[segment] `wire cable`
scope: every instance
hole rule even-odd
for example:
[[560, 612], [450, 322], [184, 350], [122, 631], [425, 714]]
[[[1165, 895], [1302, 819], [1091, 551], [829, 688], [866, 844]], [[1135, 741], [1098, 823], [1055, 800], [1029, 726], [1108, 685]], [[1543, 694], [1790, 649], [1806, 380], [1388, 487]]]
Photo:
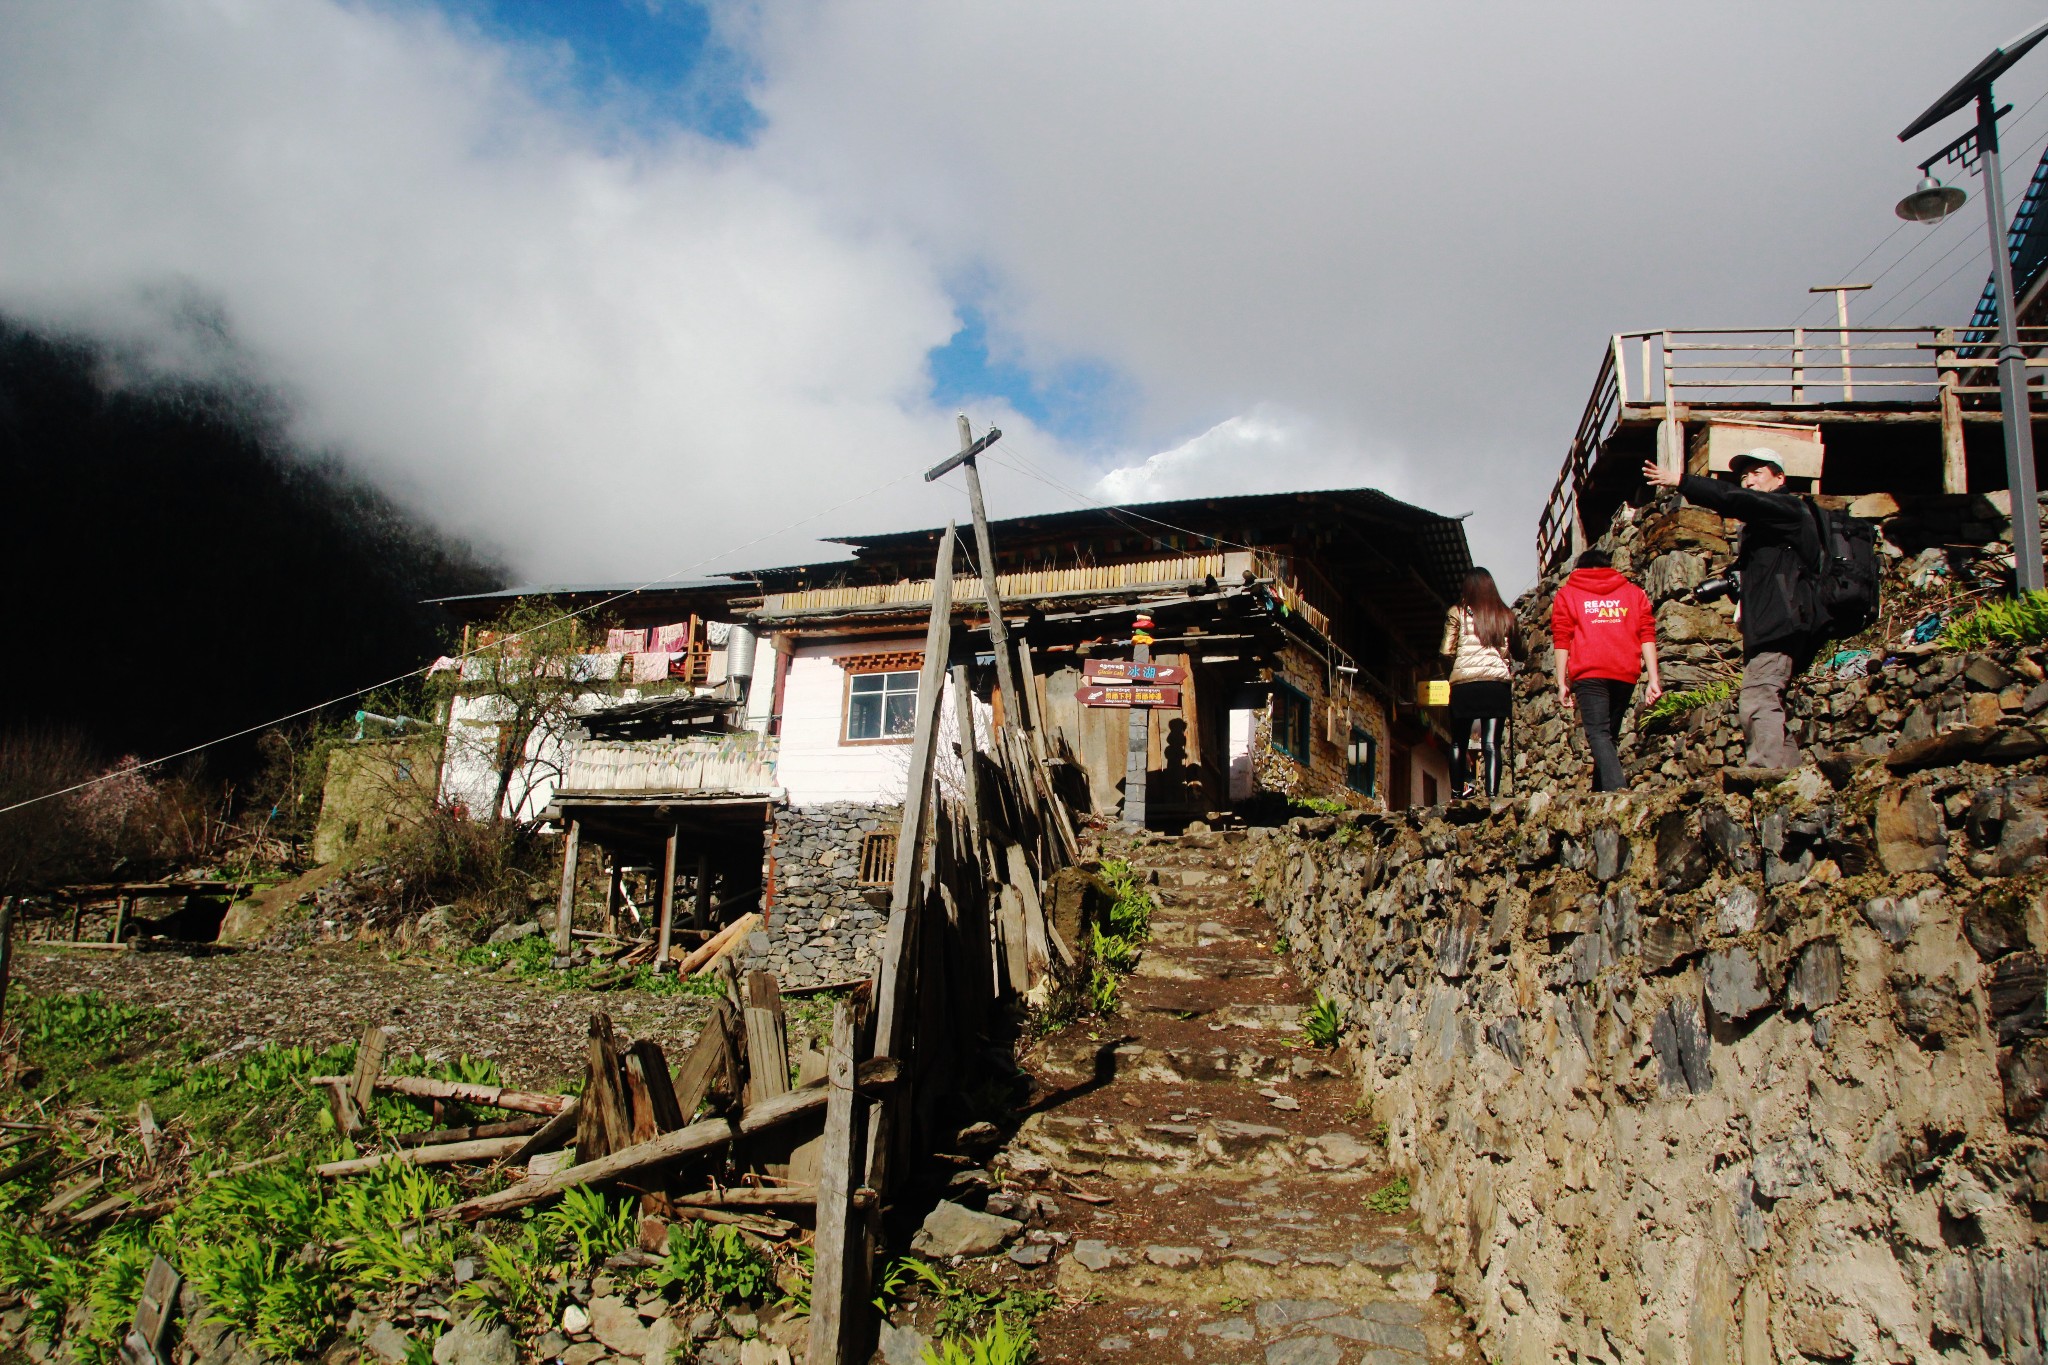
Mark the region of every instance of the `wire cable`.
[[[376, 690], [429, 674], [434, 666], [429, 664], [185, 748], [109, 771], [89, 779], [0, 807], [1, 815], [164, 764], [255, 733], [311, 715]], [[593, 612], [632, 595], [656, 587], [872, 497], [914, 477], [916, 471], [911, 471], [745, 542], [704, 557], [661, 576], [527, 628], [535, 632]], [[458, 663], [527, 633], [523, 631], [450, 657]]]

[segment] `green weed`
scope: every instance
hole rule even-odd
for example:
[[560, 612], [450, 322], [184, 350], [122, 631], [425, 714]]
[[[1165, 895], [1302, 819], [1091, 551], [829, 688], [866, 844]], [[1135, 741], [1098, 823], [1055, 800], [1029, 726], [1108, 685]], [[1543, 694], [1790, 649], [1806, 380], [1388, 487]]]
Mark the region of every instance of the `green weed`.
[[587, 1185], [570, 1188], [555, 1206], [541, 1213], [537, 1219], [543, 1236], [566, 1251], [573, 1246], [573, 1260], [579, 1269], [587, 1269], [634, 1243], [637, 1223], [632, 1201], [625, 1199], [614, 1200]]
[[715, 977], [682, 977], [673, 972], [656, 973], [650, 963], [630, 966], [613, 963], [588, 963], [579, 967], [555, 970], [552, 939], [544, 935], [534, 935], [505, 944], [472, 946], [456, 955], [457, 964], [485, 971], [502, 970], [520, 980], [558, 990], [589, 991], [634, 990], [657, 995], [716, 996], [724, 994], [724, 984]]
[[1013, 1325], [1002, 1310], [996, 1310], [992, 1324], [982, 1333], [965, 1336], [944, 1336], [934, 1344], [927, 1346], [921, 1357], [922, 1365], [1025, 1365], [1036, 1355], [1036, 1338], [1027, 1321]]
[[712, 1305], [757, 1301], [773, 1286], [772, 1268], [733, 1226], [694, 1222], [671, 1225], [664, 1260], [651, 1271], [654, 1284], [663, 1291], [674, 1287], [691, 1300]]
[[1410, 1183], [1404, 1175], [1395, 1178], [1365, 1198], [1364, 1203], [1369, 1210], [1383, 1214], [1400, 1214], [1408, 1211], [1411, 1197]]
[[1322, 1048], [1333, 1048], [1338, 1043], [1341, 1032], [1341, 1016], [1336, 1004], [1326, 996], [1319, 992], [1313, 1005], [1303, 1018], [1303, 1031], [1306, 1038], [1312, 1045]]
[[1724, 701], [1734, 696], [1737, 690], [1737, 683], [1732, 680], [1722, 680], [1696, 689], [1666, 693], [1644, 711], [1641, 718], [1645, 724], [1667, 721], [1697, 709]]
[[2048, 592], [2032, 592], [2018, 598], [1988, 601], [1974, 611], [1949, 623], [1940, 638], [1941, 645], [1950, 649], [1979, 649], [1998, 644], [2032, 644], [2048, 638]]
[[939, 1302], [936, 1329], [940, 1339], [992, 1333], [1005, 1314], [1016, 1318], [1026, 1347], [1031, 1346], [1030, 1325], [1036, 1317], [1057, 1303], [1057, 1294], [1027, 1290], [979, 1290], [914, 1256], [903, 1256], [894, 1261], [885, 1274], [875, 1305], [885, 1312], [889, 1302], [901, 1298], [910, 1287], [923, 1287]]
[[1296, 797], [1289, 800], [1290, 809], [1304, 810], [1316, 814], [1341, 814], [1349, 808], [1341, 799], [1321, 797]]
[[1102, 876], [1112, 889], [1114, 900], [1108, 912], [1109, 931], [1135, 945], [1149, 940], [1149, 926], [1156, 904], [1154, 897], [1142, 886], [1128, 861], [1119, 859], [1105, 859], [1102, 864]]

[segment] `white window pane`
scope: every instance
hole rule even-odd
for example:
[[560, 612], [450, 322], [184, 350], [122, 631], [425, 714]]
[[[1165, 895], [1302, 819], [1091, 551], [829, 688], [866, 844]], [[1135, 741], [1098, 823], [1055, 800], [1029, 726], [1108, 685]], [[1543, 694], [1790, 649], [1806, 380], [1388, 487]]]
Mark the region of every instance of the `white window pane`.
[[886, 734], [893, 737], [910, 735], [914, 732], [915, 718], [915, 691], [907, 694], [893, 693], [887, 697], [885, 718]]
[[854, 695], [849, 701], [847, 728], [847, 739], [872, 739], [881, 737], [882, 698], [878, 695]]

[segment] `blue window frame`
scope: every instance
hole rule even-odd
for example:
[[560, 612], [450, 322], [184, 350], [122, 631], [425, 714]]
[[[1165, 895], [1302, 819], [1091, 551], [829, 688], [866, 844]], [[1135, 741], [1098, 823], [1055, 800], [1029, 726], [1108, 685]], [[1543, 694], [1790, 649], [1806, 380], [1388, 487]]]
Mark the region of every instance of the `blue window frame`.
[[1309, 740], [1311, 728], [1311, 704], [1304, 694], [1285, 684], [1276, 682], [1273, 687], [1272, 702], [1272, 747], [1304, 766], [1309, 763]]
[[1347, 754], [1347, 784], [1353, 791], [1369, 797], [1376, 795], [1377, 757], [1377, 741], [1370, 731], [1354, 726], [1350, 730]]

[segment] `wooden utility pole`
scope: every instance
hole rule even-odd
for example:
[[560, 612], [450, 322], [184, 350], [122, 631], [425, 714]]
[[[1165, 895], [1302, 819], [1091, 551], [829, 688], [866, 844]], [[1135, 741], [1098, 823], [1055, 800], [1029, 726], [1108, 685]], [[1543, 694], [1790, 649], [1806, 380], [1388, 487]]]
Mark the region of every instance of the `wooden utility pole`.
[[956, 455], [927, 471], [925, 479], [928, 483], [961, 466], [965, 469], [977, 549], [990, 619], [990, 638], [996, 664], [999, 690], [1005, 701], [1006, 723], [1034, 736], [1034, 747], [1041, 742], [1029, 726], [1027, 705], [1019, 687], [1013, 661], [980, 483], [976, 457], [1002, 436], [999, 428], [992, 427], [980, 440], [973, 439], [969, 419], [963, 413], [957, 420], [961, 449]]
[[569, 818], [566, 829], [562, 881], [558, 902], [554, 946], [557, 956], [564, 956], [570, 953], [572, 945], [572, 922], [581, 828], [579, 819]]
[[669, 956], [672, 938], [674, 898], [680, 828], [677, 824], [671, 823], [665, 840], [662, 878], [659, 900], [659, 917], [657, 947], [653, 968], [657, 974], [667, 970], [670, 966]]

